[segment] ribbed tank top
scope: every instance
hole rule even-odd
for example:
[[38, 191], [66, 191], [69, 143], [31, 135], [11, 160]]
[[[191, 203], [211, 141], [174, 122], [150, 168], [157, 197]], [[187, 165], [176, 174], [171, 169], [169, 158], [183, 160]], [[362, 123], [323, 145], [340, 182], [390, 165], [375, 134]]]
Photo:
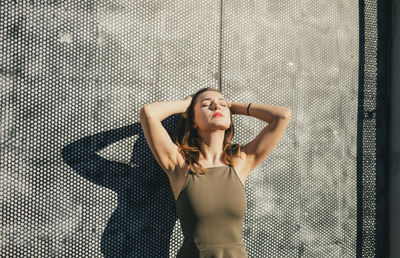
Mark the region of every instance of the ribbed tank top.
[[185, 183], [175, 203], [182, 230], [184, 237], [184, 242], [177, 254], [177, 258], [248, 258], [245, 244], [242, 239], [242, 234], [243, 220], [247, 205], [245, 188], [241, 181], [234, 167], [229, 165], [207, 168], [208, 174], [202, 173], [198, 176], [189, 169]]

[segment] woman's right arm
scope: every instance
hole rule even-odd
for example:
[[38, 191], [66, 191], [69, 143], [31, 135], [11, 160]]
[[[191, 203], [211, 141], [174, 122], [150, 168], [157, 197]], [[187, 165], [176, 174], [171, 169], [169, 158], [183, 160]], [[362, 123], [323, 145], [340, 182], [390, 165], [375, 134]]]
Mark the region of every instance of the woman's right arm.
[[178, 155], [180, 155], [178, 151], [178, 146], [173, 142], [168, 133], [162, 124], [161, 121], [170, 116], [177, 113], [184, 113], [189, 105], [192, 98], [187, 98], [184, 100], [161, 102], [156, 102], [148, 104], [141, 108], [140, 113], [140, 122], [147, 142], [152, 152], [160, 166], [165, 172], [169, 173], [174, 171], [178, 160]]

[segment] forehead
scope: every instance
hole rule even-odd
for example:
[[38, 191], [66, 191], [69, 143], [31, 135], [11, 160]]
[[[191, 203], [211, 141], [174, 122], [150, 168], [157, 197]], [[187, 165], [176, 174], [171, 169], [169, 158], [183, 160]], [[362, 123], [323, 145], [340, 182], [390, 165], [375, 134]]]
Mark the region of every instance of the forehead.
[[224, 96], [221, 93], [213, 91], [202, 92], [198, 97], [198, 102], [201, 103], [202, 101], [214, 99], [219, 100], [225, 100]]

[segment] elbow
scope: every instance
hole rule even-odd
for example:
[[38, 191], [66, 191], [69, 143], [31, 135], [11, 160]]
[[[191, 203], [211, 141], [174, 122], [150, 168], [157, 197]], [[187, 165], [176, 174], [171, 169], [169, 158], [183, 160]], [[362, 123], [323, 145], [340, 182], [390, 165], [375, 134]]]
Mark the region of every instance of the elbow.
[[139, 113], [139, 117], [141, 121], [142, 120], [146, 118], [147, 117], [147, 113], [148, 111], [146, 110], [146, 106], [144, 106], [140, 109]]
[[152, 109], [151, 105], [149, 108], [149, 104], [147, 104], [143, 106], [140, 111], [140, 118], [143, 119], [150, 119], [148, 118], [154, 119], [154, 118], [158, 119], [158, 117], [153, 111], [152, 113]]
[[282, 118], [290, 120], [292, 117], [292, 112], [290, 108], [285, 108], [285, 111], [282, 117]]
[[148, 111], [149, 113], [148, 109], [147, 104], [143, 106], [140, 110], [140, 117], [144, 116], [148, 116]]

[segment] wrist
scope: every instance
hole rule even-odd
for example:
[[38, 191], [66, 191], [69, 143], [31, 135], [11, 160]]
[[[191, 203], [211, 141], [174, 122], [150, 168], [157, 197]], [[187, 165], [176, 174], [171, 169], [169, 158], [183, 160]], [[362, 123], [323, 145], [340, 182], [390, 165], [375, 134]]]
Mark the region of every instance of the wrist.
[[248, 103], [247, 110], [248, 111], [246, 111], [248, 116], [250, 116], [249, 110], [250, 108], [251, 103]]
[[230, 109], [232, 114], [236, 114], [247, 115], [247, 108], [249, 103], [241, 102], [231, 102], [231, 107]]

